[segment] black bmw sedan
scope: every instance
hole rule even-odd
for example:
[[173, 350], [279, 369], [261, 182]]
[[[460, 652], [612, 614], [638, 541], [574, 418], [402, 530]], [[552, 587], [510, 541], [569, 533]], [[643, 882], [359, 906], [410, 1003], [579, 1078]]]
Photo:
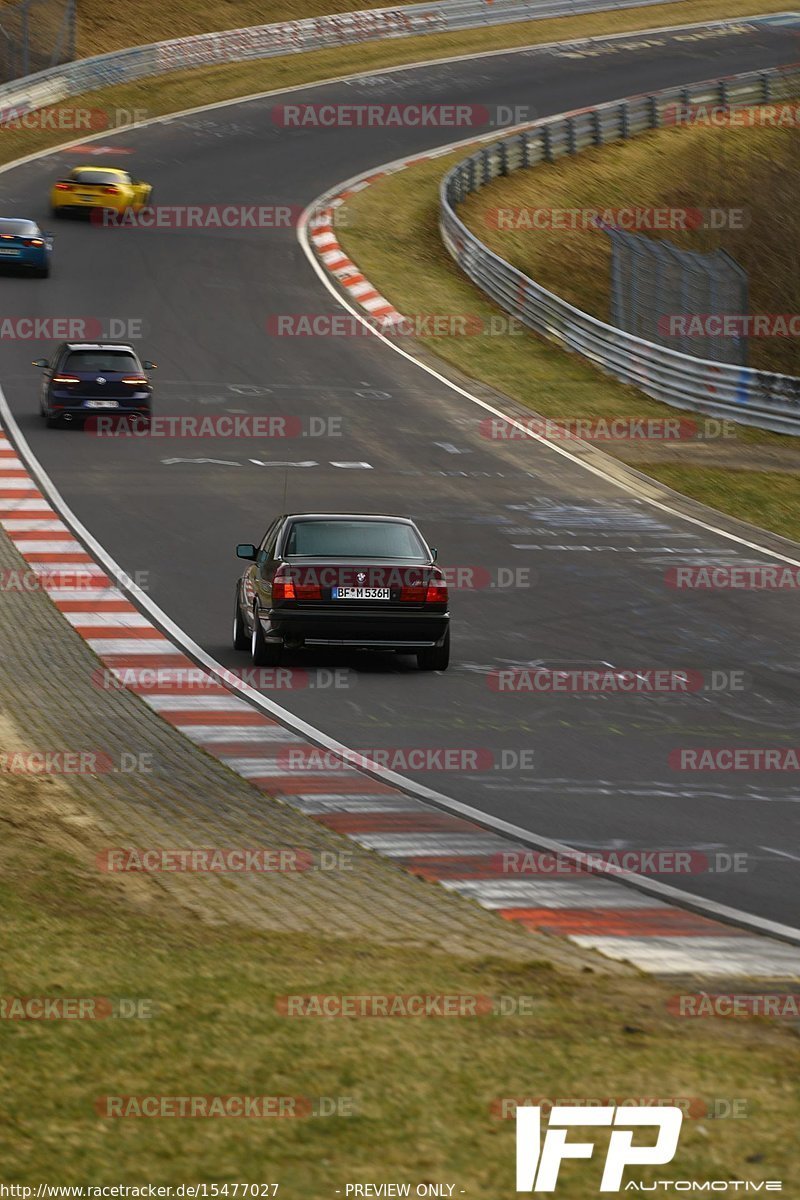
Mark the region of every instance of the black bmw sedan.
[[436, 564], [436, 551], [428, 546], [412, 519], [398, 516], [351, 514], [284, 514], [271, 523], [260, 544], [238, 544], [237, 555], [251, 563], [237, 582], [232, 640], [236, 649], [249, 649], [255, 666], [277, 666], [284, 648], [335, 646], [415, 654], [419, 669], [444, 671], [449, 663], [449, 629], [448, 592], [444, 574]]

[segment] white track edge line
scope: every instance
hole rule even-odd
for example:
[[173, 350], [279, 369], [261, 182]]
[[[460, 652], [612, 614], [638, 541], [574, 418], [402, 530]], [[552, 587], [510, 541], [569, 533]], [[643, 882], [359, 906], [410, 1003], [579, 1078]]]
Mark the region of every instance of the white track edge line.
[[[552, 839], [534, 834], [370, 762], [362, 772], [436, 806], [469, 818], [477, 824], [539, 848], [566, 856], [594, 874], [673, 902], [677, 905], [766, 936], [800, 945], [800, 930], [762, 918], [633, 873], [623, 877], [609, 868], [604, 868], [580, 852]], [[139, 587], [132, 582], [123, 589], [163, 627], [183, 650], [206, 668], [228, 688], [245, 696], [253, 705], [347, 760], [353, 752], [242, 682], [236, 681], [159, 608]], [[141, 128], [191, 115], [339, 82], [430, 66], [575, 44], [576, 38], [560, 42], [542, 43], [405, 64], [326, 79], [212, 103], [148, 119], [134, 128]], [[0, 419], [11, 434], [17, 450], [53, 506], [106, 569], [119, 580], [125, 573], [71, 510], [31, 450], [0, 387]], [[334, 289], [307, 243], [307, 223], [316, 206], [309, 205], [298, 221], [298, 237], [312, 266], [336, 299], [386, 344], [466, 398], [509, 421], [506, 415], [479, 400], [377, 333]], [[794, 13], [787, 9], [779, 13], [754, 14], [744, 17], [641, 29], [577, 40], [586, 44], [616, 40], [642, 33], [673, 32], [685, 29], [718, 27]], [[0, 173], [76, 146], [126, 133], [124, 129], [77, 139], [42, 150], [0, 166]], [[595, 474], [608, 478], [601, 470], [581, 461], [560, 447], [549, 446]], [[679, 513], [674, 514], [714, 532], [715, 528]], [[452, 147], [498, 135], [496, 129], [482, 139], [470, 138]], [[672, 514], [671, 508], [649, 499], [651, 504]], [[438, 150], [407, 157], [439, 156]], [[333, 194], [347, 185], [343, 184], [323, 195]], [[751, 544], [719, 531], [746, 546]], [[780, 559], [775, 552], [753, 546]]]
[[[595, 875], [618, 882], [699, 913], [765, 936], [800, 945], [800, 930], [683, 891], [670, 885], [633, 873], [622, 875], [585, 854], [556, 840], [532, 833], [506, 821], [481, 811], [359, 756], [361, 772], [412, 796], [428, 801], [436, 807], [469, 819], [478, 825], [507, 837], [568, 858]], [[95, 558], [137, 603], [185, 653], [203, 666], [228, 689], [243, 696], [258, 709], [349, 763], [354, 751], [269, 699], [243, 681], [237, 680], [198, 645], [137, 585], [130, 581], [117, 563], [74, 514], [35, 456], [11, 411], [4, 393], [0, 387], [0, 420], [12, 437], [18, 452], [54, 507]]]

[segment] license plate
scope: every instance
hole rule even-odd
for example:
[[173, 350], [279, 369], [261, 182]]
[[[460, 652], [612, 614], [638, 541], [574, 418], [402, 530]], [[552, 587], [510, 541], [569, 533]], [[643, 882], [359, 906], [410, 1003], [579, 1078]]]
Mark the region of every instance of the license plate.
[[96, 409], [114, 409], [118, 408], [118, 401], [112, 400], [91, 400], [86, 402], [86, 407]]
[[19, 256], [21, 253], [19, 249], [5, 248], [0, 248], [0, 256]]
[[81, 201], [91, 202], [95, 200], [96, 196], [89, 194], [79, 194], [78, 197]]
[[331, 593], [332, 599], [349, 600], [388, 600], [392, 597], [390, 588], [349, 587], [333, 587]]

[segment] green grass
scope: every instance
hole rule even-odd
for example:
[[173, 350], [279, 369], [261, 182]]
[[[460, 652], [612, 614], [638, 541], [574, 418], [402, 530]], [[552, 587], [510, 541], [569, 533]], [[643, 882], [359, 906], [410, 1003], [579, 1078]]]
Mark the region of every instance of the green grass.
[[[106, 0], [81, 0], [78, 9], [78, 53], [85, 56], [132, 45], [206, 32], [385, 6], [381, 0], [229, 0], [143, 0], [125, 6], [109, 6]], [[634, 29], [643, 25], [670, 24], [722, 16], [749, 15], [754, 12], [782, 11], [785, 5], [739, 3], [735, 0], [725, 3], [715, 0], [702, 0], [698, 3], [675, 4], [663, 9], [651, 8], [629, 12], [602, 14], [599, 20], [615, 22], [610, 29]], [[506, 39], [515, 36], [513, 25], [502, 30], [477, 30], [477, 48], [494, 44], [494, 38]], [[592, 31], [597, 18], [590, 15], [576, 18], [571, 23], [587, 33]], [[560, 21], [528, 23], [529, 30], [534, 26], [557, 27]], [[662, 12], [680, 14], [661, 21]], [[412, 0], [400, 0], [400, 6]], [[496, 44], [513, 44], [500, 40]]]
[[[463, 148], [450, 156], [423, 163], [383, 179], [349, 199], [339, 237], [344, 248], [379, 290], [403, 313], [469, 314], [488, 322], [499, 313], [461, 273], [442, 246], [437, 223], [439, 182], [446, 169], [465, 155]], [[752, 524], [793, 538], [798, 535], [800, 439], [736, 426], [735, 436], [699, 445], [605, 443], [602, 449], [669, 483], [668, 472], [682, 467], [681, 488], [687, 495], [711, 503]], [[531, 334], [520, 336], [431, 337], [425, 344], [469, 378], [488, 385], [530, 407], [536, 413], [553, 419], [684, 416], [688, 415], [657, 402], [595, 370], [587, 361]], [[559, 257], [554, 254], [547, 281], [550, 286], [565, 284]], [[472, 199], [471, 220], [475, 228], [478, 197]], [[613, 173], [613, 161], [604, 170], [609, 178]], [[541, 200], [552, 202], [549, 193], [541, 192]], [[387, 224], [391, 223], [392, 238], [386, 238]], [[597, 154], [609, 153], [614, 158], [615, 146]]]
[[[720, 248], [733, 256], [747, 272], [751, 313], [800, 313], [800, 216], [795, 199], [800, 188], [800, 131], [791, 127], [710, 127], [699, 125], [661, 130], [513, 174], [474, 193], [461, 208], [462, 218], [484, 242], [517, 268], [603, 321], [610, 319], [610, 239], [596, 230], [499, 230], [490, 226], [491, 210], [520, 208], [603, 209], [622, 207], [737, 210], [743, 228], [677, 230], [651, 236], [702, 254]], [[800, 349], [796, 338], [751, 338], [750, 366], [793, 375], [800, 372]]]
[[[535, 963], [458, 959], [432, 949], [254, 932], [243, 927], [205, 925], [146, 877], [133, 888], [93, 874], [48, 839], [47, 827], [34, 821], [37, 783], [6, 782], [2, 796], [1, 995], [142, 997], [155, 1004], [152, 1018], [77, 1022], [0, 1020], [0, 1147], [4, 1183], [233, 1182], [280, 1182], [284, 1195], [319, 1198], [352, 1181], [450, 1181], [472, 1196], [513, 1197], [514, 1129], [491, 1113], [491, 1103], [501, 1097], [683, 1097], [745, 1099], [748, 1120], [686, 1120], [674, 1169], [681, 1175], [799, 1180], [793, 1146], [800, 1108], [796, 1084], [800, 1043], [785, 1025], [763, 1021], [681, 1020], [667, 1014], [665, 1002], [676, 988], [629, 974], [568, 973]], [[533, 1015], [466, 1019], [298, 1019], [279, 1016], [274, 1002], [281, 993], [479, 993], [534, 997]], [[93, 1108], [101, 1095], [164, 1095], [230, 1094], [347, 1097], [354, 1115], [303, 1119], [104, 1119]], [[596, 1163], [567, 1166], [559, 1192], [567, 1200], [577, 1200], [596, 1191]]]
[[[675, 24], [750, 15], [754, 6], [750, 0], [688, 0], [680, 3], [505, 25], [404, 39], [396, 39], [187, 71], [100, 90], [63, 102], [69, 106], [146, 111], [150, 117], [248, 94], [303, 84], [328, 77], [450, 56]], [[79, 51], [84, 56], [144, 42], [289, 17], [311, 16], [324, 10], [370, 7], [359, 0], [283, 0], [270, 6], [251, 0], [221, 5], [214, 0], [197, 0], [190, 5], [165, 0], [158, 4], [148, 0], [110, 9], [104, 0], [82, 0]], [[70, 139], [50, 130], [3, 130], [0, 139], [0, 164]], [[762, 0], [756, 7], [763, 13], [783, 11], [786, 5], [778, 0]]]
[[800, 542], [800, 509], [797, 477], [790, 475], [759, 471], [699, 469], [688, 466], [665, 464], [649, 465], [648, 473], [675, 490], [690, 495], [711, 506], [733, 516], [740, 516], [743, 511], [758, 512], [761, 526], [775, 531]]

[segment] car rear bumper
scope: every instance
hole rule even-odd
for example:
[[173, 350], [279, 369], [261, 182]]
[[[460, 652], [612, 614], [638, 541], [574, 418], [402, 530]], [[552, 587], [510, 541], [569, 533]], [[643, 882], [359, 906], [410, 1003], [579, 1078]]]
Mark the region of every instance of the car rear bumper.
[[450, 619], [449, 612], [402, 611], [380, 612], [365, 610], [346, 612], [328, 609], [300, 610], [273, 609], [260, 615], [263, 632], [268, 639], [287, 641], [297, 644], [346, 646], [360, 648], [413, 649], [429, 647], [441, 642], [447, 631]]
[[73, 403], [65, 404], [59, 401], [49, 401], [49, 414], [55, 417], [61, 416], [78, 417], [83, 420], [96, 419], [98, 432], [102, 431], [113, 432], [117, 423], [115, 418], [135, 416], [148, 418], [152, 415], [150, 402], [140, 401], [128, 402], [119, 400], [117, 408], [99, 408], [87, 407], [85, 400]]

